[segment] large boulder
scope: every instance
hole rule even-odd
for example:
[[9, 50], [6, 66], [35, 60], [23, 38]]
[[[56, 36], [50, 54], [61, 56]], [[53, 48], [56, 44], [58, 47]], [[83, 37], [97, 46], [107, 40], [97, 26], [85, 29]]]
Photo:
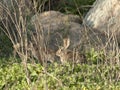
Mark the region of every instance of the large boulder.
[[120, 21], [120, 3], [119, 5], [120, 1], [118, 0], [96, 0], [96, 1], [93, 6], [87, 14], [84, 19], [85, 24], [92, 28], [93, 29], [98, 30], [103, 33], [104, 33], [110, 38], [114, 36], [116, 37], [117, 36], [118, 43], [120, 43], [120, 23], [119, 25]]
[[[76, 40], [72, 40], [72, 43], [76, 44], [73, 42], [77, 41], [77, 39], [81, 37], [81, 34], [78, 32], [82, 32], [83, 27], [78, 23], [81, 23], [79, 17], [80, 16], [74, 15], [66, 15], [57, 11], [48, 11], [40, 14], [36, 14], [38, 15], [33, 16], [32, 20], [31, 20], [34, 25], [37, 28], [35, 29], [39, 29], [39, 31], [41, 30], [42, 32], [42, 29], [46, 40], [48, 35], [48, 40], [49, 38], [48, 42], [49, 42], [47, 47], [52, 49], [56, 51], [58, 48], [58, 47], [61, 43], [63, 38], [68, 36], [69, 35], [71, 36], [69, 37]], [[76, 36], [77, 38], [74, 37]], [[41, 28], [38, 28], [39, 27]]]
[[[72, 49], [76, 48], [76, 47], [80, 49], [81, 50], [82, 50], [84, 46], [89, 47], [88, 45], [91, 44], [98, 45], [102, 42], [102, 43], [105, 42], [106, 38], [105, 40], [105, 34], [103, 33], [98, 32], [100, 31], [95, 31], [95, 32], [91, 30], [88, 28], [87, 28], [83, 25], [81, 25], [81, 22], [79, 16], [75, 15], [66, 14], [68, 15], [66, 15], [57, 11], [46, 11], [48, 12], [44, 12], [40, 14], [35, 15], [31, 20], [31, 21], [34, 26], [34, 30], [32, 31], [36, 32], [36, 35], [40, 35], [41, 33], [38, 34], [38, 32], [42, 32], [42, 35], [40, 36], [44, 36], [42, 40], [43, 40], [42, 43], [45, 41], [47, 42], [47, 45], [46, 45], [48, 49], [52, 49], [55, 53], [58, 49], [60, 45], [61, 46], [63, 42], [62, 43], [63, 39], [64, 38], [69, 37], [70, 39], [70, 44], [69, 48]], [[90, 40], [90, 43], [89, 42]]]
[[63, 39], [66, 38], [70, 38], [70, 44], [68, 48], [70, 50], [77, 50], [82, 53], [87, 49], [87, 50], [91, 48], [92, 47], [101, 49], [103, 47], [101, 47], [106, 41], [106, 36], [105, 34], [100, 32], [96, 30], [92, 30], [87, 27], [83, 25], [81, 25], [81, 22], [79, 16], [75, 15], [67, 14], [68, 15], [59, 12], [57, 11], [46, 11], [48, 12], [39, 13], [41, 14], [36, 14], [31, 20], [31, 22], [33, 26], [32, 34], [33, 42], [32, 40], [34, 50], [31, 51], [35, 51], [34, 54], [38, 59], [42, 61], [44, 54], [40, 54], [44, 52], [46, 53], [45, 59], [48, 56], [46, 55], [51, 55], [52, 53], [52, 57], [55, 57], [55, 54], [58, 49], [63, 45]]

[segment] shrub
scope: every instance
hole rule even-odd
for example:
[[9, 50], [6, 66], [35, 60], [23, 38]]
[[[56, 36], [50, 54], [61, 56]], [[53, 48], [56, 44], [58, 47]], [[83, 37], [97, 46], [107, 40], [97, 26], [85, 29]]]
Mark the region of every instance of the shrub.
[[[14, 62], [10, 63], [10, 62], [14, 60], [13, 58], [10, 58], [9, 63], [7, 62], [5, 64], [6, 59], [1, 59], [2, 62], [0, 62], [0, 88], [1, 90], [6, 89], [13, 90], [17, 89], [21, 90], [26, 89], [26, 90], [33, 89], [41, 90], [46, 88], [52, 90], [58, 89], [63, 90], [103, 90], [118, 90], [120, 87], [120, 79], [119, 75], [120, 71], [119, 65], [112, 66], [104, 65], [97, 65], [77, 64], [75, 65], [67, 63], [63, 65], [55, 63], [51, 64], [49, 64], [45, 67], [44, 67], [39, 64], [33, 64], [27, 63], [27, 67], [25, 68], [22, 63], [16, 63]], [[4, 62], [4, 64], [2, 63]]]

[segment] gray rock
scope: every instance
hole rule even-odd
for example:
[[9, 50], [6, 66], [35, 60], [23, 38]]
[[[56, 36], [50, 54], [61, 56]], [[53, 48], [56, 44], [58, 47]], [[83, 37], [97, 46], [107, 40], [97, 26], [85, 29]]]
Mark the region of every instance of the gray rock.
[[85, 24], [93, 29], [100, 31], [102, 33], [107, 34], [105, 35], [109, 38], [113, 38], [117, 37], [118, 43], [120, 43], [120, 23], [119, 25], [120, 21], [120, 3], [119, 5], [120, 1], [118, 0], [96, 0], [93, 6], [87, 14], [84, 19]]
[[69, 27], [69, 22], [73, 22], [80, 23], [81, 22], [79, 16], [75, 15], [65, 15], [57, 11], [46, 11], [48, 12], [44, 12], [40, 14], [38, 14], [32, 17], [32, 21], [31, 19], [32, 23], [33, 23], [37, 25], [41, 24], [41, 27], [45, 30], [49, 29], [53, 31], [59, 29], [63, 29]]
[[[72, 49], [77, 47], [78, 48], [81, 50], [82, 50], [84, 46], [87, 47], [89, 41], [91, 44], [100, 45], [100, 42], [98, 41], [104, 42], [105, 40], [105, 35], [102, 33], [98, 31], [94, 30], [90, 30], [84, 26], [79, 23], [81, 23], [79, 17], [80, 16], [74, 15], [66, 15], [57, 11], [48, 11], [40, 14], [35, 15], [31, 20], [32, 24], [35, 26], [35, 30], [33, 31], [35, 31], [37, 35], [41, 35], [42, 37], [43, 34], [44, 38], [41, 42], [44, 43], [45, 40], [47, 42], [46, 46], [48, 49], [52, 49], [55, 53], [58, 49], [60, 45], [61, 46], [63, 42], [62, 43], [63, 39], [64, 38], [69, 37], [70, 39], [70, 44], [69, 49]], [[40, 34], [38, 34], [38, 32], [42, 32], [42, 35]]]
[[[35, 28], [40, 27], [39, 29], [42, 29], [45, 36], [51, 35], [50, 36], [49, 41], [48, 45], [49, 43], [48, 47], [56, 51], [58, 48], [59, 45], [60, 47], [63, 38], [69, 36], [71, 37], [69, 38], [74, 37], [71, 39], [74, 39], [72, 43], [73, 43], [77, 40], [78, 40], [79, 37], [80, 35], [79, 30], [83, 29], [82, 28], [80, 24], [77, 24], [81, 22], [80, 21], [79, 16], [75, 15], [66, 15], [61, 13], [57, 11], [49, 11], [47, 12], [43, 12], [45, 13], [38, 14], [34, 16], [33, 17], [31, 21], [31, 22], [37, 27]], [[76, 34], [77, 34], [78, 38], [74, 38]], [[74, 33], [72, 36], [71, 33]], [[78, 33], [79, 35], [78, 37]]]

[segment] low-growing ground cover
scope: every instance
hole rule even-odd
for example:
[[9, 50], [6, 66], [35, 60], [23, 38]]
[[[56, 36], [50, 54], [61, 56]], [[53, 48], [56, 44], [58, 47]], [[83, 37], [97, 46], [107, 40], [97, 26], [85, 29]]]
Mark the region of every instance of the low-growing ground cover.
[[17, 60], [13, 58], [6, 59], [4, 58], [0, 60], [0, 90], [44, 90], [42, 89], [49, 90], [47, 89], [52, 90], [119, 90], [120, 88], [120, 70], [119, 65], [114, 65], [100, 64], [96, 65], [98, 64], [68, 64], [70, 63], [63, 64], [53, 63], [42, 66], [39, 64], [33, 63], [35, 64], [29, 63], [27, 63], [27, 66], [23, 66], [23, 64], [15, 61]]
[[[16, 14], [20, 13], [21, 14], [21, 12], [24, 13], [24, 9], [23, 12], [21, 11], [22, 7], [16, 8], [16, 7], [12, 5], [14, 13], [14, 15], [8, 12], [8, 16], [10, 15], [11, 19], [15, 16], [15, 17], [20, 19], [17, 23], [16, 19], [6, 25], [5, 26], [7, 27], [2, 28], [2, 25], [0, 25], [0, 57], [8, 57], [12, 54], [14, 45], [22, 41], [21, 45], [21, 49], [15, 51], [18, 51], [17, 54], [16, 58], [11, 57], [9, 58], [0, 58], [0, 90], [119, 90], [120, 88], [120, 62], [119, 57], [120, 59], [119, 53], [119, 49], [117, 48], [117, 44], [113, 43], [113, 45], [112, 52], [106, 50], [105, 52], [104, 48], [107, 46], [103, 46], [103, 51], [99, 50], [95, 51], [96, 50], [92, 49], [89, 51], [84, 53], [86, 57], [87, 61], [87, 63], [83, 64], [75, 64], [67, 63], [63, 64], [57, 63], [56, 62], [52, 63], [43, 64], [43, 66], [37, 62], [36, 63], [33, 59], [33, 62], [21, 63], [28, 59], [27, 47], [26, 43], [27, 31], [26, 31], [28, 27], [30, 30], [32, 27], [29, 23], [27, 28], [26, 21], [30, 23], [31, 14], [30, 15], [25, 10], [25, 17], [21, 15], [19, 17], [19, 15], [16, 17]], [[62, 1], [55, 10], [68, 14], [79, 14], [80, 18], [83, 19], [83, 18], [86, 14], [88, 10], [88, 9], [93, 6], [89, 6], [96, 0], [63, 0], [63, 4]], [[15, 25], [17, 30], [23, 30], [24, 34], [20, 32], [17, 32], [18, 34], [21, 33], [19, 38], [19, 35], [18, 37], [18, 41], [16, 40], [16, 36], [18, 36], [14, 34], [14, 31], [12, 32], [8, 32], [4, 34], [2, 31], [6, 32], [5, 31], [4, 28], [9, 30], [8, 24], [12, 25], [10, 24], [12, 23], [16, 24]], [[5, 7], [5, 10], [10, 11], [11, 13], [11, 9], [8, 8], [8, 10]], [[13, 29], [10, 29], [11, 30], [15, 30], [15, 28], [13, 24]], [[46, 4], [48, 1], [48, 4], [50, 0], [46, 0]], [[15, 37], [15, 39], [11, 39], [11, 37]], [[15, 59], [19, 57], [20, 55], [20, 59]], [[13, 33], [13, 36], [9, 34]], [[17, 13], [16, 10], [20, 11]], [[35, 7], [33, 7], [34, 10], [36, 6], [36, 4]], [[30, 13], [34, 14], [35, 13], [31, 12]], [[39, 10], [42, 11], [42, 8]], [[40, 9], [38, 8], [40, 7], [36, 8], [36, 9]], [[38, 33], [38, 37], [40, 37]], [[18, 28], [21, 27], [21, 29]], [[109, 43], [106, 44], [109, 45]], [[17, 5], [20, 6], [22, 5]], [[26, 52], [23, 51], [25, 50]]]

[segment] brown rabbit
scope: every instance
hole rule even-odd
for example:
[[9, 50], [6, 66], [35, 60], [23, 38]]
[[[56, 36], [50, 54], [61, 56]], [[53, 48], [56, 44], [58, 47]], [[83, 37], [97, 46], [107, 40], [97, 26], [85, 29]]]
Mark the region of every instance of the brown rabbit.
[[82, 63], [86, 62], [85, 56], [79, 53], [78, 51], [70, 50], [68, 48], [70, 45], [70, 39], [69, 38], [65, 38], [64, 40], [63, 38], [63, 46], [59, 48], [57, 52], [56, 51], [56, 55], [60, 57], [61, 62], [64, 63], [69, 60], [70, 62], [74, 61], [72, 62], [78, 63]]

